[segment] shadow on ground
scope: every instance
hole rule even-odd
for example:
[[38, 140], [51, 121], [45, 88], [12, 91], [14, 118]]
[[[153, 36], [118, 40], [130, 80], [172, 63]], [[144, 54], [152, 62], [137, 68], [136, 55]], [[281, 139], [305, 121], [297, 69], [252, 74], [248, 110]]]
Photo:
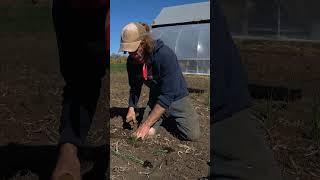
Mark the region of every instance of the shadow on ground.
[[[117, 117], [121, 117], [121, 118], [123, 125], [123, 129], [132, 129], [131, 125], [130, 124], [126, 122], [126, 117], [128, 110], [128, 108], [118, 107], [111, 107], [110, 110], [110, 119]], [[142, 121], [144, 110], [145, 112], [145, 108], [138, 108], [136, 109], [137, 117], [137, 121], [140, 123]]]
[[[19, 171], [21, 175], [27, 174], [28, 171], [38, 176], [40, 180], [49, 180], [57, 159], [58, 152], [57, 150], [57, 146], [51, 145], [35, 146], [37, 145], [30, 145], [8, 144], [10, 145], [0, 146], [0, 170], [0, 179], [8, 179], [15, 176]], [[81, 163], [86, 162], [91, 162], [92, 166], [83, 176], [83, 180], [106, 179], [109, 162], [108, 163], [109, 155], [109, 146], [105, 145], [95, 147], [84, 147], [79, 150], [79, 156]]]
[[302, 89], [290, 89], [286, 87], [274, 86], [270, 86], [254, 84], [249, 84], [248, 87], [250, 94], [253, 98], [258, 99], [271, 99], [277, 101], [282, 101], [289, 100], [294, 101], [298, 100], [302, 98]]
[[188, 88], [188, 92], [191, 93], [198, 93], [202, 94], [208, 91], [206, 91], [206, 90], [198, 88]]

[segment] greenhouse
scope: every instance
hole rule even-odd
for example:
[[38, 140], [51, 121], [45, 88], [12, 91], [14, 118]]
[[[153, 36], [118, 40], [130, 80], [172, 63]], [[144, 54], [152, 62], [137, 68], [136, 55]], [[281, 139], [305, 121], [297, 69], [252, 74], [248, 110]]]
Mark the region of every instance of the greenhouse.
[[293, 39], [297, 40], [320, 41], [320, 14], [319, 10], [320, 2], [319, 0], [308, 0], [304, 1], [300, 0], [273, 0], [269, 1], [261, 0], [240, 0], [236, 1], [232, 0], [221, 1], [221, 6], [227, 18], [229, 28], [233, 36], [259, 37], [268, 38], [275, 40], [286, 40]]
[[209, 2], [202, 2], [200, 3], [196, 3], [177, 6], [163, 8], [159, 15], [155, 19], [152, 25], [152, 33], [155, 39], [160, 39], [173, 50], [176, 54], [183, 73], [186, 74], [192, 74], [209, 75], [210, 73], [210, 6]]

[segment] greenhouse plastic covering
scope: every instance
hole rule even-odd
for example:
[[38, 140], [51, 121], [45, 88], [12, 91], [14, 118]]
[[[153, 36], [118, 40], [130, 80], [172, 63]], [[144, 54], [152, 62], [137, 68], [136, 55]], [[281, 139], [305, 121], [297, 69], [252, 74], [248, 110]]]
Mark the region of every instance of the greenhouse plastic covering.
[[165, 44], [169, 47], [176, 53], [181, 69], [184, 74], [199, 74], [210, 75], [210, 23], [204, 24], [192, 24], [184, 25], [168, 26], [160, 27], [152, 29], [152, 34], [153, 38], [163, 40]]
[[198, 22], [202, 20], [209, 20], [210, 18], [210, 2], [208, 1], [206, 2], [194, 3], [175, 6], [167, 7], [163, 8], [159, 14], [154, 20], [153, 26], [154, 25], [173, 24], [177, 23], [188, 22]]
[[[224, 12], [227, 20], [228, 26], [232, 34], [233, 35], [248, 38], [253, 38], [257, 37], [262, 38], [266, 38], [274, 40], [302, 40], [315, 41], [319, 42], [320, 38], [320, 13], [319, 9], [320, 5], [320, 0], [310, 0], [306, 1], [298, 0], [280, 0], [272, 1], [256, 0], [236, 1], [226, 0], [221, 2], [222, 9], [227, 9]], [[238, 15], [242, 13], [242, 17]]]

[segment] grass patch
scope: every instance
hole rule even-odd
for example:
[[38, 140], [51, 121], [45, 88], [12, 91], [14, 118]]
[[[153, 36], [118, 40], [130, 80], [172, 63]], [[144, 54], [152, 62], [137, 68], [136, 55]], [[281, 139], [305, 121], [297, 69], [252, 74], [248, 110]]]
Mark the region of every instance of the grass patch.
[[114, 72], [118, 72], [121, 71], [119, 72], [126, 71], [126, 64], [125, 63], [122, 63], [118, 64], [110, 64], [111, 73], [112, 71]]
[[274, 101], [272, 98], [272, 93], [270, 93], [267, 98], [261, 101], [259, 101], [253, 106], [253, 110], [254, 110], [256, 114], [259, 118], [264, 124], [265, 128], [270, 129], [271, 129], [274, 127], [277, 120], [280, 117], [286, 112], [288, 111], [287, 109], [289, 101]]
[[265, 121], [265, 125], [267, 128], [271, 128], [274, 122], [274, 113], [273, 104], [272, 95], [271, 93], [267, 100], [266, 105], [265, 115], [266, 115]]

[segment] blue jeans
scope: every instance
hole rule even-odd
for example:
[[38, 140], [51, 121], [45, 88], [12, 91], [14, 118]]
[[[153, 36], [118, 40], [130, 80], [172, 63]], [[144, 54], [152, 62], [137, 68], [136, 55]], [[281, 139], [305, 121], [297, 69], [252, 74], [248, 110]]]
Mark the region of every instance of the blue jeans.
[[[179, 138], [183, 140], [195, 141], [200, 138], [200, 133], [199, 116], [195, 111], [188, 97], [189, 96], [187, 96], [183, 98], [173, 102], [163, 115], [161, 117], [153, 126], [156, 130], [160, 127], [160, 125], [166, 124], [170, 126], [169, 129], [173, 131]], [[147, 118], [152, 109], [148, 104], [143, 115], [143, 122]]]

